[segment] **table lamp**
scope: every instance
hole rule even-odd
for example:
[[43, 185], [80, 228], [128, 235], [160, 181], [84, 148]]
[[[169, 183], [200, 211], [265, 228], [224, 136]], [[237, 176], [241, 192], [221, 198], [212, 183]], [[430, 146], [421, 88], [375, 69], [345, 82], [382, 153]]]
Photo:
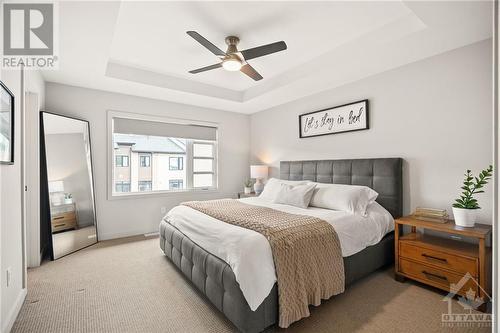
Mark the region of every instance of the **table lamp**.
[[61, 180], [58, 180], [54, 181], [49, 181], [48, 183], [49, 189], [49, 193], [64, 192], [64, 182]]
[[258, 195], [263, 191], [264, 185], [262, 181], [263, 178], [267, 178], [268, 174], [268, 166], [264, 165], [251, 165], [250, 168], [251, 178], [255, 178], [256, 180], [255, 184], [254, 185], [254, 190], [257, 195]]
[[48, 182], [49, 192], [50, 202], [51, 200], [52, 205], [56, 206], [57, 205], [61, 205], [64, 197], [64, 182], [61, 180], [57, 180], [55, 181], [50, 181]]

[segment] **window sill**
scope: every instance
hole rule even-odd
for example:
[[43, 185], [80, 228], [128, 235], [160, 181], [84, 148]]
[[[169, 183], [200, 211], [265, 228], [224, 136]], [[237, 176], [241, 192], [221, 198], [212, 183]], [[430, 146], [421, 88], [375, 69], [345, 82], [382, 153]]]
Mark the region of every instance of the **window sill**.
[[174, 191], [163, 191], [141, 192], [132, 192], [120, 194], [108, 194], [108, 200], [136, 199], [141, 198], [158, 197], [179, 196], [189, 194], [203, 194], [208, 193], [212, 194], [221, 192], [215, 188], [213, 189], [208, 189], [204, 190], [200, 189], [190, 189]]

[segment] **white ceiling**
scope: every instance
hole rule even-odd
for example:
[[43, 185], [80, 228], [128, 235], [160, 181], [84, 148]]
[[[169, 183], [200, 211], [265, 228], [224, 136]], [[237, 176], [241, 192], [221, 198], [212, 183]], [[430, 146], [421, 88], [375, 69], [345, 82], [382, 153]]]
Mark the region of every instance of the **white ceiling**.
[[[45, 71], [43, 75], [47, 81], [86, 87], [244, 113], [253, 113], [428, 57], [492, 37], [492, 1], [462, 2], [405, 2], [401, 1], [375, 2], [137, 2], [122, 2], [60, 2], [59, 70]], [[219, 69], [194, 75], [187, 72], [193, 69], [216, 63], [218, 59], [184, 32], [193, 29], [225, 51], [224, 38], [229, 35], [240, 36], [239, 50], [283, 40], [288, 44], [288, 50], [248, 61], [265, 79], [256, 82], [239, 72], [229, 72]]]

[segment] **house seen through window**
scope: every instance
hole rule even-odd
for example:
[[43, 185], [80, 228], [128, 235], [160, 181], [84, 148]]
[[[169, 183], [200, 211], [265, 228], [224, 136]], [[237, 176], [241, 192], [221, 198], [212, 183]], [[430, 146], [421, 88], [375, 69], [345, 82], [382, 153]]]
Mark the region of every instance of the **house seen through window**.
[[130, 182], [121, 181], [117, 181], [116, 183], [115, 181], [115, 191], [118, 192], [130, 192]]
[[169, 162], [169, 169], [172, 170], [183, 170], [183, 157], [170, 157]]
[[169, 180], [169, 189], [173, 190], [176, 189], [182, 189], [183, 187], [183, 180], [181, 179], [175, 179], [173, 180]]
[[148, 155], [140, 155], [140, 166], [143, 167], [150, 167], [150, 156]]
[[116, 155], [115, 158], [115, 163], [117, 167], [128, 167], [129, 165], [129, 157], [126, 155]]
[[151, 191], [152, 189], [152, 181], [139, 181], [138, 184], [138, 189], [140, 192], [147, 191]]
[[[217, 187], [216, 160], [216, 128], [206, 128], [202, 126], [184, 125], [178, 125], [119, 118], [114, 127], [113, 137], [113, 159], [115, 163], [112, 174], [113, 188], [113, 194], [119, 195], [125, 192], [138, 192], [172, 191], [206, 189], [212, 189]], [[151, 128], [158, 131], [152, 134], [169, 133], [186, 135], [186, 138], [169, 136], [150, 135]], [[176, 126], [189, 126], [181, 127], [178, 131]], [[144, 122], [148, 126], [142, 126]]]

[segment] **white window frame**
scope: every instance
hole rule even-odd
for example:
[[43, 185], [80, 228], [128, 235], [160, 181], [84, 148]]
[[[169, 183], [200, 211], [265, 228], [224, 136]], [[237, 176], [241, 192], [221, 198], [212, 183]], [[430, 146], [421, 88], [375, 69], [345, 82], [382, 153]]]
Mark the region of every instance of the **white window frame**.
[[[195, 157], [193, 151], [191, 151], [191, 155], [188, 157], [190, 162], [194, 165], [194, 159], [204, 159], [213, 161], [212, 166], [212, 172], [195, 172], [193, 165], [190, 174], [193, 175], [193, 180], [195, 174], [212, 174], [212, 181], [213, 187], [198, 187], [201, 189], [212, 189], [217, 188], [217, 160], [218, 162], [217, 155], [217, 140], [216, 142], [200, 140], [192, 140], [191, 148], [196, 144], [213, 145], [213, 157]], [[193, 187], [192, 183], [189, 187]]]
[[[113, 110], [107, 110], [107, 194], [108, 200], [126, 199], [128, 198], [153, 196], [177, 196], [185, 194], [186, 192], [203, 193], [208, 192], [215, 193], [219, 192], [218, 183], [218, 151], [219, 123], [189, 119], [165, 117]], [[184, 189], [141, 192], [125, 192], [117, 193], [113, 191], [114, 166], [113, 155], [114, 150], [113, 141], [113, 118], [125, 118], [137, 120], [163, 122], [173, 124], [206, 126], [218, 128], [215, 142], [199, 140], [187, 140], [191, 142], [210, 143], [214, 145], [214, 164], [213, 187], [195, 188], [192, 187], [193, 163], [192, 148], [192, 144], [187, 144], [186, 149], [186, 157], [184, 161], [184, 166], [186, 173], [186, 184]]]

